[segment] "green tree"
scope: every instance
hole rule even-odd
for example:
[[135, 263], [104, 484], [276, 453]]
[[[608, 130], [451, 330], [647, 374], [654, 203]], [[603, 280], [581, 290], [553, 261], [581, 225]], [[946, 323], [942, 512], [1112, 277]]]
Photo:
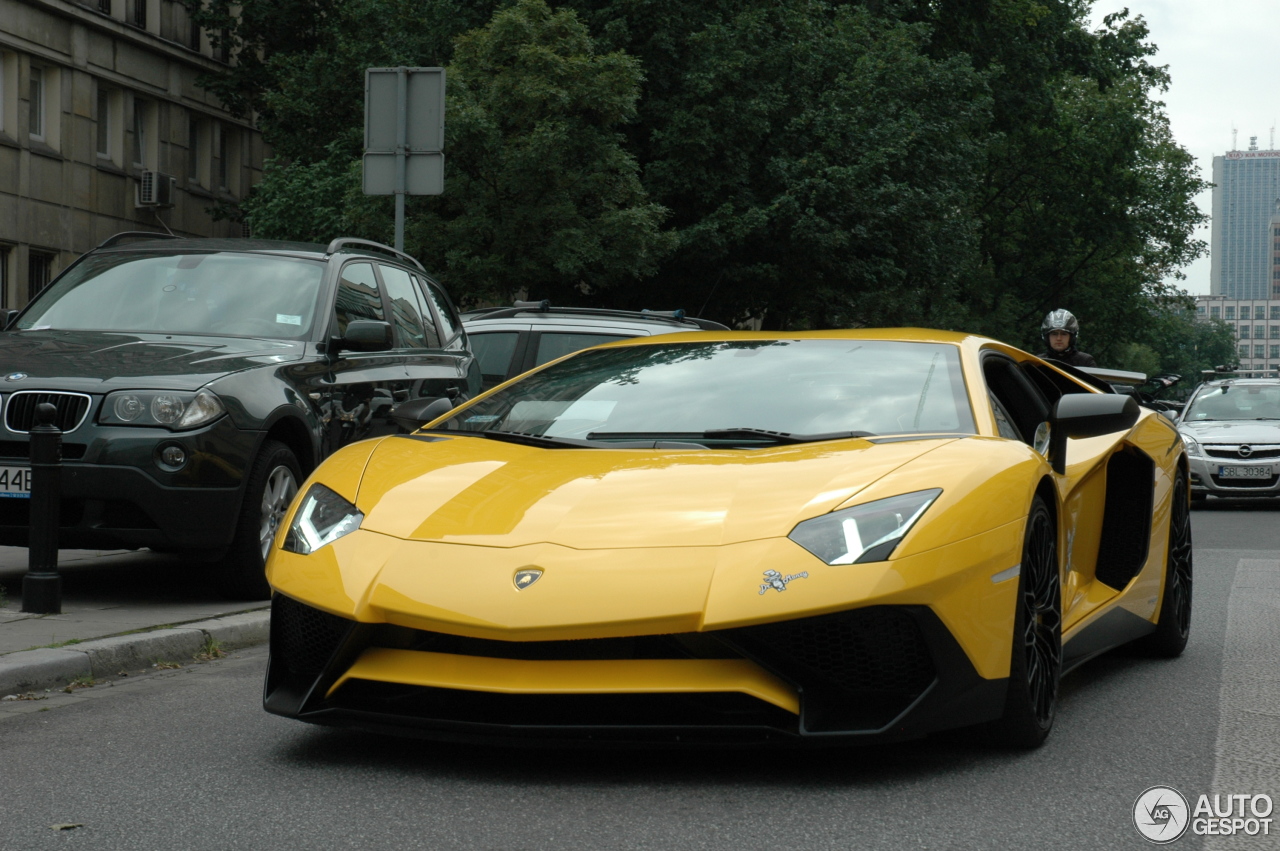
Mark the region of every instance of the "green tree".
[[593, 298], [615, 286], [651, 276], [672, 242], [659, 228], [668, 211], [645, 197], [635, 159], [624, 150], [619, 128], [634, 117], [642, 74], [638, 61], [622, 52], [598, 53], [585, 27], [571, 10], [552, 11], [543, 0], [522, 0], [495, 14], [490, 24], [459, 37], [449, 75], [446, 194], [416, 205], [408, 240], [456, 290], [473, 299], [509, 299], [519, 292], [564, 303]]

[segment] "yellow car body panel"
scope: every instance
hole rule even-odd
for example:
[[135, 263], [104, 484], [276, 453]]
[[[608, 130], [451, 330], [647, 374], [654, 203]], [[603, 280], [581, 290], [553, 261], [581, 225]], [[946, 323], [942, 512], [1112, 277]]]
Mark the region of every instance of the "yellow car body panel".
[[795, 689], [750, 661], [733, 659], [609, 660], [513, 660], [369, 647], [328, 692], [332, 694], [349, 680], [357, 679], [444, 688], [512, 694], [620, 694], [737, 692], [755, 697], [797, 715], [801, 705]]
[[[363, 512], [360, 528], [307, 555], [282, 550], [283, 530], [268, 560], [268, 578], [277, 593], [347, 623], [390, 626], [470, 641], [524, 644], [601, 641], [699, 633], [722, 635], [859, 611], [926, 611], [936, 618], [981, 681], [1001, 686], [1009, 674], [1028, 509], [1037, 495], [1049, 502], [1056, 522], [1064, 643], [1122, 610], [1150, 624], [1159, 619], [1170, 536], [1174, 478], [1184, 459], [1176, 430], [1150, 410], [1125, 431], [1067, 441], [1063, 471], [1029, 443], [1001, 437], [982, 375], [988, 353], [1060, 373], [1060, 383], [1079, 380], [1018, 350], [977, 336], [910, 329], [788, 333], [786, 339], [908, 340], [957, 346], [977, 433], [838, 440], [744, 449], [547, 449], [443, 430], [356, 444], [330, 457], [302, 488], [320, 481]], [[373, 646], [346, 660], [323, 692], [338, 699], [358, 682], [511, 695], [740, 693], [796, 714], [802, 692], [755, 659], [536, 660]], [[850, 507], [929, 489], [941, 492], [885, 561], [829, 565], [788, 537], [799, 523]], [[1126, 453], [1154, 464], [1151, 514], [1143, 564], [1121, 589], [1098, 579], [1111, 459]], [[707, 333], [678, 334], [679, 344], [726, 340], [776, 340], [779, 334]], [[662, 337], [615, 342], [603, 348], [658, 345]], [[521, 571], [537, 571], [536, 582], [516, 584]], [[510, 381], [475, 399], [470, 405], [512, 386]], [[281, 528], [287, 530], [300, 504], [297, 500]]]

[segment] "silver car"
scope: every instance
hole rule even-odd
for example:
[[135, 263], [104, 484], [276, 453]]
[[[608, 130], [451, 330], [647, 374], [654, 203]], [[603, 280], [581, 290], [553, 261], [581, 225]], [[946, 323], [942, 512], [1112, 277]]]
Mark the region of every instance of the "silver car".
[[1239, 498], [1280, 496], [1280, 379], [1224, 379], [1207, 382], [1198, 387], [1182, 413], [1178, 426], [1188, 451], [1193, 499], [1202, 500], [1208, 496]]

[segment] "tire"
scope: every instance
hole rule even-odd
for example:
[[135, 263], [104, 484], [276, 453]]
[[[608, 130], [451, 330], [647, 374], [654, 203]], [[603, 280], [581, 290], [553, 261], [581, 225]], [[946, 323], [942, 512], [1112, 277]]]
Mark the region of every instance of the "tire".
[[234, 537], [221, 565], [220, 586], [224, 594], [232, 599], [257, 600], [269, 598], [270, 590], [265, 575], [265, 560], [287, 508], [295, 495], [302, 477], [297, 459], [288, 447], [276, 440], [266, 440], [251, 469]]
[[1180, 470], [1176, 477], [1172, 496], [1169, 541], [1166, 559], [1165, 578], [1159, 618], [1154, 632], [1136, 641], [1133, 647], [1146, 655], [1162, 658], [1174, 658], [1182, 654], [1189, 638], [1192, 605], [1193, 559], [1191, 532], [1190, 505], [1185, 474]]
[[1056, 531], [1051, 513], [1038, 495], [1032, 502], [1026, 526], [1016, 609], [1009, 680], [1003, 716], [990, 727], [992, 738], [997, 744], [1010, 748], [1027, 749], [1038, 747], [1048, 736], [1055, 718], [1062, 659], [1061, 644], [1062, 607]]

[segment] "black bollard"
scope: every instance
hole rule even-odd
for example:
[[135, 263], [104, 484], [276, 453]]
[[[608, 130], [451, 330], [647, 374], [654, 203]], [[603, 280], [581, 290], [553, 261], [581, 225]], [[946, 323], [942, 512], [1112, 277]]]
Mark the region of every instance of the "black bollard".
[[35, 409], [36, 425], [30, 428], [31, 502], [29, 537], [29, 554], [28, 571], [23, 580], [23, 612], [43, 614], [61, 614], [61, 577], [58, 571], [58, 537], [60, 502], [61, 430], [54, 424], [57, 414], [56, 406], [42, 402]]

